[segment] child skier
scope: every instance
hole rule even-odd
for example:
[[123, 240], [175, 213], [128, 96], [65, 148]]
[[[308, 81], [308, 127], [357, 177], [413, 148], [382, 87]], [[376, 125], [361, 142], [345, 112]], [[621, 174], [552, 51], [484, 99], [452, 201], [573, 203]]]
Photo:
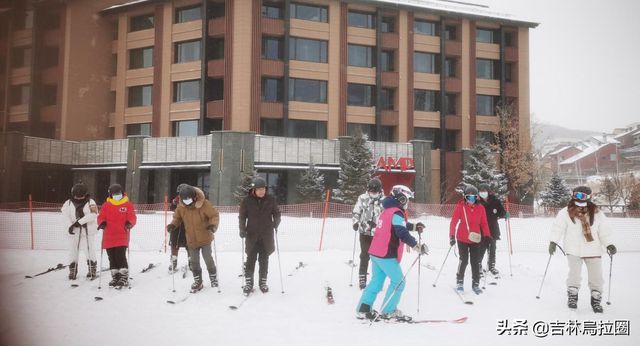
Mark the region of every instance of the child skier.
[[99, 229], [104, 230], [103, 235], [102, 248], [106, 249], [109, 260], [112, 279], [109, 283], [110, 287], [122, 288], [129, 285], [128, 274], [128, 264], [126, 254], [130, 239], [130, 232], [137, 220], [134, 207], [119, 184], [112, 184], [108, 190], [109, 196], [100, 211], [98, 217]]
[[591, 305], [594, 312], [602, 313], [601, 299], [603, 290], [602, 261], [601, 257], [604, 246], [610, 257], [618, 251], [613, 244], [613, 234], [606, 217], [591, 200], [591, 189], [586, 186], [578, 186], [572, 190], [572, 197], [567, 206], [559, 211], [552, 226], [549, 249], [549, 254], [553, 255], [558, 244], [562, 239], [567, 257], [569, 268], [567, 281], [568, 307], [572, 309], [577, 309], [578, 292], [581, 284], [582, 262], [586, 264], [588, 275], [588, 281], [591, 292]]
[[87, 278], [92, 280], [97, 277], [96, 270], [97, 264], [95, 250], [95, 235], [97, 231], [97, 226], [96, 222], [98, 211], [96, 203], [89, 195], [87, 186], [81, 183], [73, 185], [71, 192], [71, 198], [64, 203], [61, 209], [62, 214], [66, 217], [69, 225], [68, 229], [69, 257], [69, 280], [75, 280], [78, 272], [79, 258], [79, 251], [81, 247], [85, 253], [88, 267]]
[[353, 209], [352, 224], [353, 222], [353, 230], [360, 233], [359, 238], [361, 252], [360, 253], [359, 280], [359, 288], [362, 289], [366, 288], [369, 259], [369, 249], [373, 236], [373, 232], [377, 225], [377, 220], [382, 211], [382, 202], [384, 195], [382, 192], [382, 183], [378, 178], [374, 178], [369, 181], [367, 188], [367, 192], [359, 196], [358, 200]]
[[[181, 247], [187, 249], [187, 256], [189, 255], [188, 251], [186, 238], [185, 231], [183, 225], [181, 225], [169, 233], [169, 243], [171, 251], [170, 264], [169, 269], [169, 273], [173, 273], [177, 270], [178, 254]], [[180, 198], [179, 194], [181, 189], [188, 184], [180, 184], [177, 188], [177, 194], [171, 203], [170, 210], [174, 212], [177, 208], [180, 202]], [[188, 262], [190, 267], [190, 259]]]
[[491, 239], [483, 239], [483, 244], [487, 245], [481, 249], [480, 258], [480, 269], [482, 269], [482, 260], [486, 251], [488, 254], [488, 259], [487, 263], [488, 271], [495, 277], [499, 276], [499, 271], [495, 268], [496, 256], [496, 241], [500, 239], [500, 230], [498, 222], [499, 218], [509, 219], [509, 213], [505, 211], [505, 210], [500, 200], [496, 197], [488, 184], [480, 184], [479, 189], [480, 204], [484, 207], [491, 235]]
[[406, 221], [406, 212], [409, 202], [414, 196], [413, 192], [407, 187], [402, 185], [397, 185], [392, 188], [390, 196], [385, 198], [382, 202], [384, 209], [378, 220], [377, 225], [369, 251], [372, 263], [372, 276], [371, 280], [364, 290], [358, 305], [358, 318], [376, 319], [378, 313], [371, 309], [377, 295], [382, 290], [385, 279], [389, 276], [390, 282], [386, 292], [380, 317], [384, 319], [394, 319], [400, 321], [410, 321], [410, 317], [403, 314], [397, 307], [405, 286], [403, 275], [400, 264], [403, 252], [403, 243], [407, 244], [421, 255], [427, 253], [427, 248], [425, 244], [419, 244], [409, 231], [414, 229], [421, 233], [425, 225], [421, 223], [414, 225]]

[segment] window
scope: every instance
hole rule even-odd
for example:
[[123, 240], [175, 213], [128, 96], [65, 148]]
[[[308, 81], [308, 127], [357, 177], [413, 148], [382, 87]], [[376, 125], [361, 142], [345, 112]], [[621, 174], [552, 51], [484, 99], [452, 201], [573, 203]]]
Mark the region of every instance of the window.
[[173, 136], [177, 137], [194, 136], [198, 136], [198, 120], [189, 120], [185, 121], [175, 121], [173, 124]]
[[214, 79], [208, 79], [207, 82], [209, 86], [207, 89], [207, 100], [214, 101], [219, 101], [224, 99], [224, 79], [220, 78]]
[[204, 129], [203, 134], [209, 134], [213, 131], [219, 131], [223, 130], [223, 119], [213, 119], [205, 118], [204, 121], [204, 125], [203, 123]]
[[515, 45], [515, 33], [511, 32], [505, 32], [504, 37], [505, 40], [504, 45], [507, 47], [514, 47]]
[[496, 80], [500, 79], [499, 75], [500, 67], [500, 62], [497, 60], [480, 59], [476, 59], [476, 79], [487, 79]]
[[431, 112], [435, 112], [439, 110], [438, 103], [438, 91], [426, 90], [414, 89], [414, 110], [419, 111]]
[[261, 129], [260, 134], [270, 136], [283, 136], [282, 126], [283, 127], [281, 119], [260, 119]]
[[151, 123], [142, 123], [138, 124], [128, 124], [126, 127], [126, 134], [127, 136], [138, 135], [151, 136]]
[[414, 139], [419, 140], [430, 141], [432, 149], [440, 149], [440, 128], [434, 128], [414, 127]]
[[349, 123], [347, 125], [347, 136], [355, 136], [358, 130], [364, 135], [366, 135], [370, 140], [374, 140], [375, 138], [374, 133], [375, 135], [376, 129], [374, 124]]
[[11, 62], [12, 68], [18, 68], [30, 66], [32, 57], [32, 49], [29, 47], [14, 47]]
[[213, 60], [217, 60], [224, 59], [224, 49], [225, 43], [224, 38], [214, 38], [216, 39], [211, 39], [208, 45], [207, 50], [208, 48], [207, 57]]
[[306, 4], [302, 4], [292, 3], [290, 6], [290, 14], [291, 18], [294, 18], [304, 20], [323, 22], [328, 22], [328, 11], [326, 7], [316, 6]]
[[427, 21], [419, 20], [415, 20], [414, 23], [414, 32], [417, 34], [433, 36], [438, 36], [439, 34], [438, 26], [436, 23]]
[[394, 142], [394, 127], [392, 126], [382, 126], [381, 128], [381, 132], [377, 138], [376, 139], [377, 141]]
[[181, 23], [199, 20], [203, 19], [202, 18], [202, 7], [199, 5], [193, 6], [180, 8], [176, 9], [175, 16], [175, 23]]
[[264, 2], [262, 6], [262, 16], [265, 17], [276, 19], [282, 19], [283, 17], [283, 12], [282, 5], [275, 3], [270, 3]]
[[129, 69], [135, 69], [153, 67], [153, 47], [147, 47], [145, 48], [130, 49], [129, 54]]
[[284, 48], [283, 40], [281, 38], [269, 37], [263, 37], [262, 56], [265, 59], [278, 60], [282, 60], [284, 56], [283, 52]]
[[395, 32], [395, 18], [393, 17], [382, 17], [382, 20], [380, 24], [381, 31], [386, 33], [390, 33]]
[[375, 14], [353, 11], [348, 11], [348, 26], [355, 27], [374, 29], [375, 27]]
[[130, 107], [151, 106], [152, 102], [152, 85], [144, 85], [142, 86], [134, 86], [128, 88], [128, 102], [127, 106]]
[[513, 82], [513, 63], [505, 63], [505, 82]]
[[288, 122], [288, 136], [291, 137], [302, 138], [323, 139], [327, 139], [327, 126], [326, 122], [322, 121], [318, 121], [298, 120], [290, 119]]
[[56, 46], [45, 46], [40, 57], [41, 59], [41, 64], [43, 68], [48, 68], [58, 66], [59, 48]]
[[374, 86], [372, 85], [348, 83], [348, 95], [347, 99], [348, 105], [353, 106], [373, 107], [373, 94]]
[[283, 102], [283, 80], [280, 78], [270, 78], [264, 77], [262, 80], [262, 102]]
[[200, 80], [192, 80], [188, 81], [181, 81], [173, 83], [173, 102], [185, 102], [199, 100], [200, 98]]
[[497, 102], [498, 97], [486, 95], [477, 95], [476, 100], [477, 98], [477, 115], [486, 115], [491, 116], [495, 115], [495, 109]]
[[456, 68], [457, 66], [456, 59], [452, 58], [446, 58], [445, 61], [445, 77], [450, 78], [455, 78], [456, 76]]
[[296, 60], [326, 63], [327, 61], [327, 42], [318, 40], [290, 37], [289, 54], [289, 59]]
[[497, 31], [496, 30], [486, 29], [477, 28], [476, 31], [476, 42], [485, 43], [495, 44], [499, 43], [499, 36]]
[[430, 73], [435, 74], [439, 73], [439, 69], [438, 62], [436, 58], [436, 54], [428, 53], [414, 52], [414, 72]]
[[291, 78], [289, 84], [289, 99], [292, 101], [319, 103], [327, 103], [327, 81], [304, 79], [297, 79]]
[[456, 115], [457, 113], [457, 94], [447, 93], [446, 96], [446, 113], [444, 114], [451, 115]]
[[44, 84], [46, 85], [42, 85], [40, 102], [42, 106], [49, 106], [56, 105], [57, 103], [57, 85], [53, 84], [54, 85], [50, 85]]
[[455, 41], [457, 37], [457, 31], [456, 26], [450, 25], [446, 25], [445, 28], [445, 38], [446, 40]]
[[24, 105], [29, 103], [30, 91], [30, 85], [15, 85], [11, 86], [10, 99], [10, 106]]
[[15, 30], [19, 30], [30, 29], [33, 27], [33, 23], [34, 13], [33, 11], [24, 11], [15, 15], [14, 20], [14, 26]]
[[174, 55], [175, 53], [174, 63], [181, 63], [200, 60], [201, 58], [201, 40], [195, 40], [193, 41], [189, 41], [179, 42], [175, 44]]
[[130, 21], [130, 32], [138, 31], [143, 30], [150, 29], [154, 28], [154, 18], [153, 14], [148, 14], [146, 15], [136, 16], [131, 18]]
[[395, 98], [395, 89], [385, 88], [381, 88], [380, 93], [380, 102], [381, 110], [394, 110]]
[[41, 20], [43, 29], [48, 30], [54, 30], [59, 28], [60, 26], [60, 13], [56, 12], [51, 12], [53, 13], [50, 13], [45, 16], [41, 14], [38, 14], [43, 17], [38, 18]]
[[[208, 8], [208, 12], [209, 18], [221, 18], [225, 16], [225, 6], [224, 2], [219, 2], [221, 3], [210, 3]], [[209, 119], [212, 120], [214, 119]]]
[[375, 66], [374, 50], [373, 47], [360, 45], [348, 44], [348, 65], [351, 66], [366, 67], [370, 68]]
[[381, 71], [385, 72], [394, 71], [395, 69], [395, 61], [394, 56], [395, 56], [393, 51], [382, 51], [381, 54], [381, 60], [380, 65]]
[[476, 142], [478, 143], [482, 143], [486, 144], [493, 145], [497, 144], [496, 137], [494, 133], [490, 131], [477, 131], [476, 134]]

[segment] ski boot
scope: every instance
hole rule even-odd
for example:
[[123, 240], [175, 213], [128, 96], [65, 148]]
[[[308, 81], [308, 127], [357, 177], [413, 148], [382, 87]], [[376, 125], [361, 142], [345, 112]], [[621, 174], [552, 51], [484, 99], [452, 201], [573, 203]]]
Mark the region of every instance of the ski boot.
[[212, 273], [214, 274], [209, 274], [211, 285], [211, 287], [218, 287], [219, 285], [217, 277], [217, 273]]
[[87, 262], [89, 271], [88, 272], [86, 277], [91, 280], [93, 280], [97, 278], [97, 262], [88, 260]]
[[260, 278], [259, 283], [259, 288], [262, 293], [267, 293], [269, 290], [269, 288], [267, 284], [267, 278]]
[[367, 304], [362, 303], [360, 306], [356, 315], [357, 318], [360, 319], [374, 320], [378, 315], [378, 312], [374, 310], [371, 310], [371, 306]]
[[483, 293], [482, 289], [480, 289], [479, 284], [478, 282], [473, 282], [472, 284], [472, 288], [473, 292], [477, 295], [479, 295]]
[[366, 288], [367, 280], [367, 275], [365, 274], [360, 274], [359, 277], [359, 289], [362, 290], [365, 288]]
[[170, 274], [174, 273], [178, 271], [177, 266], [177, 256], [171, 256], [170, 261], [171, 262], [168, 270]]
[[203, 283], [202, 279], [201, 274], [194, 274], [194, 282], [191, 286], [191, 293], [195, 293], [203, 289]]
[[108, 283], [109, 287], [116, 287], [120, 277], [120, 274], [118, 269], [111, 269], [112, 280]]
[[594, 290], [592, 291], [591, 292], [591, 304], [592, 308], [595, 313], [603, 313], [603, 308], [601, 305], [601, 301], [602, 297], [601, 292]]
[[69, 266], [69, 271], [70, 271], [68, 276], [69, 280], [76, 280], [78, 269], [77, 263], [76, 262], [72, 262]]
[[[568, 298], [568, 307], [571, 309], [577, 309], [578, 293], [578, 289], [579, 288], [570, 286], [567, 290]], [[592, 299], [592, 305], [593, 303], [593, 297]]]
[[404, 314], [399, 310], [397, 309], [392, 312], [388, 314], [383, 314], [382, 313], [381, 318], [385, 320], [394, 320], [397, 322], [409, 322], [413, 319], [409, 316]]
[[243, 287], [243, 293], [246, 297], [247, 296], [252, 292], [253, 292], [253, 277], [245, 277], [245, 284]]
[[126, 286], [128, 287], [129, 286], [128, 269], [129, 268], [121, 268], [119, 271], [119, 278], [116, 284], [116, 289], [121, 289]]
[[495, 267], [491, 267], [490, 266], [489, 271], [495, 278], [499, 278], [500, 273]]
[[464, 291], [463, 285], [463, 281], [462, 280], [458, 280], [456, 285], [456, 289], [458, 292], [463, 293]]

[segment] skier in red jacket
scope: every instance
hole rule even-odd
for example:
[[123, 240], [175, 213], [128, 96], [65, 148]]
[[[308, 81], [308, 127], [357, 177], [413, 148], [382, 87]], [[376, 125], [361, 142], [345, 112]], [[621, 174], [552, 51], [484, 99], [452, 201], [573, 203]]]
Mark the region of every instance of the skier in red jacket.
[[466, 268], [470, 257], [472, 273], [472, 288], [475, 294], [479, 294], [483, 291], [479, 288], [480, 272], [480, 252], [482, 248], [481, 239], [491, 240], [491, 236], [484, 207], [478, 203], [478, 191], [476, 187], [469, 185], [464, 189], [464, 199], [458, 202], [450, 223], [450, 246], [455, 245], [457, 239], [459, 254], [459, 263], [457, 275], [457, 290], [463, 292], [464, 277]]
[[108, 286], [112, 287], [121, 288], [128, 285], [128, 265], [126, 256], [126, 252], [129, 245], [130, 235], [130, 230], [136, 223], [136, 216], [133, 204], [131, 203], [119, 184], [114, 184], [109, 187], [109, 196], [101, 208], [98, 217], [98, 230], [104, 230], [103, 235], [102, 248], [106, 249], [110, 264], [112, 279]]

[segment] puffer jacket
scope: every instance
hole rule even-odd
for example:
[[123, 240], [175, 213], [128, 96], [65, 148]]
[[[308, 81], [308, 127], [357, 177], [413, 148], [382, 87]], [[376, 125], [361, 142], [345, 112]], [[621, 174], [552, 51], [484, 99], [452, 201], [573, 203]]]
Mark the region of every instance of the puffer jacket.
[[129, 200], [125, 193], [124, 196], [121, 200], [117, 201], [110, 198], [103, 204], [98, 215], [98, 225], [106, 221], [106, 227], [103, 232], [103, 248], [106, 249], [117, 247], [128, 246], [130, 238], [130, 231], [126, 229], [125, 225], [128, 221], [133, 226], [135, 226], [137, 219], [133, 205]]
[[[95, 235], [97, 232], [97, 220], [98, 208], [96, 203], [92, 198], [87, 197], [87, 202], [83, 205], [82, 210], [84, 216], [79, 218], [78, 212], [72, 198], [66, 201], [61, 208], [61, 211], [67, 220], [69, 226], [73, 224], [77, 221], [81, 225], [87, 228], [87, 232], [91, 235]], [[65, 233], [68, 231], [65, 229]]]
[[201, 189], [195, 188], [196, 192], [196, 198], [190, 206], [186, 206], [181, 200], [173, 215], [172, 225], [178, 227], [182, 225], [184, 226], [187, 243], [188, 248], [195, 249], [211, 244], [213, 240], [213, 233], [207, 229], [207, 226], [213, 225], [217, 228], [219, 224], [219, 212], [205, 197]]
[[469, 230], [467, 227], [467, 222], [471, 231], [480, 233], [484, 237], [491, 237], [490, 230], [487, 221], [486, 212], [484, 208], [481, 204], [477, 204], [469, 205], [462, 200], [456, 205], [450, 224], [450, 237], [456, 236], [457, 241], [468, 244], [474, 244], [469, 239]]
[[606, 246], [613, 244], [613, 233], [605, 215], [601, 210], [594, 209], [592, 214], [594, 218], [590, 227], [594, 241], [588, 242], [583, 234], [582, 223], [578, 218], [571, 219], [567, 206], [558, 212], [551, 229], [550, 241], [558, 244], [562, 241], [563, 246], [566, 253], [575, 256], [584, 258], [591, 257], [600, 257], [605, 250]]
[[382, 202], [385, 196], [383, 194], [379, 194], [377, 198], [373, 198], [367, 193], [360, 195], [353, 209], [352, 224], [358, 224], [358, 230], [360, 234], [372, 236], [374, 235], [375, 230], [378, 218], [383, 211]]

